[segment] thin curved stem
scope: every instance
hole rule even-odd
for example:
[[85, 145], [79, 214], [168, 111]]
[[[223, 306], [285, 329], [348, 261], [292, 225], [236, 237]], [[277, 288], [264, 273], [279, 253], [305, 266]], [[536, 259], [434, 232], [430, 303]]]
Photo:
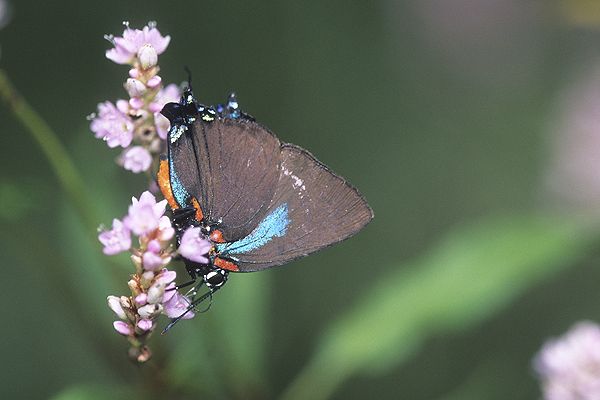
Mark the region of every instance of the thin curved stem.
[[90, 206], [91, 202], [87, 194], [80, 175], [68, 153], [51, 128], [43, 119], [25, 100], [12, 85], [4, 71], [0, 69], [0, 97], [7, 107], [33, 137], [46, 156], [59, 182], [77, 209], [85, 224], [88, 229], [95, 230], [99, 219], [94, 212], [94, 208]]

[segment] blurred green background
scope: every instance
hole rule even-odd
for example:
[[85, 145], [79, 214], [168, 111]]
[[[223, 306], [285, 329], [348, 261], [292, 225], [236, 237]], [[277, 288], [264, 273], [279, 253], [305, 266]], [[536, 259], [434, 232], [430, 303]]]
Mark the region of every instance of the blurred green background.
[[[64, 190], [39, 145], [6, 107], [0, 107], [1, 134], [0, 181], [0, 262], [5, 291], [0, 336], [0, 397], [7, 399], [199, 398], [222, 399], [532, 399], [541, 396], [530, 362], [547, 337], [560, 335], [579, 319], [600, 320], [598, 208], [600, 138], [600, 7], [593, 1], [440, 0], [404, 1], [186, 1], [102, 2], [13, 0], [11, 21], [0, 30], [0, 67], [28, 102], [48, 122], [74, 162], [92, 202], [80, 208]], [[131, 173], [114, 164], [119, 151], [94, 138], [86, 118], [101, 103], [127, 97], [123, 86], [128, 68], [104, 58], [110, 46], [103, 34], [122, 35], [124, 19], [136, 30], [155, 20], [162, 35], [171, 35], [171, 44], [158, 59], [164, 84], [185, 81], [184, 65], [193, 70], [195, 97], [205, 104], [221, 103], [235, 90], [242, 108], [284, 140], [300, 145], [360, 189], [376, 212], [374, 221], [352, 239], [292, 264], [259, 273], [231, 276], [225, 289], [216, 294], [211, 310], [150, 341], [154, 356], [146, 365], [134, 366], [126, 359], [127, 342], [114, 331], [106, 296], [128, 294], [126, 282], [133, 271], [127, 255], [103, 256], [94, 228], [124, 216], [131, 199], [147, 188], [148, 177]]]

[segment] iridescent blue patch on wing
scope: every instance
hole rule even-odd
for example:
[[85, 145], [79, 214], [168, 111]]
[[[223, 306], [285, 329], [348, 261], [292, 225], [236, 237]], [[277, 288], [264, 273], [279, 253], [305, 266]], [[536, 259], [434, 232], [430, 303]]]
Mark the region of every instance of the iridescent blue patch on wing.
[[191, 196], [183, 186], [176, 172], [176, 170], [173, 164], [173, 159], [169, 158], [170, 184], [173, 195], [177, 203], [181, 207], [187, 207], [192, 206], [191, 201]]
[[286, 232], [291, 221], [288, 214], [287, 202], [278, 207], [272, 212], [247, 236], [235, 242], [221, 243], [214, 243], [218, 253], [225, 255], [232, 254], [248, 253], [259, 248], [269, 242], [274, 238], [283, 236]]
[[[211, 106], [215, 111], [221, 114], [229, 116], [231, 118], [239, 118], [243, 115], [240, 109], [239, 110], [239, 105], [237, 101], [236, 93], [231, 93], [228, 99], [227, 104], [218, 104]], [[204, 107], [200, 107], [199, 112], [204, 111]]]

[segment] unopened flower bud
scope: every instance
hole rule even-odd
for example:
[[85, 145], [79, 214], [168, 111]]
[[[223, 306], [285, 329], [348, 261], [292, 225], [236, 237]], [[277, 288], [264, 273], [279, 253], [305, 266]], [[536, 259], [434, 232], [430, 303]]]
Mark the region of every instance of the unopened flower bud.
[[123, 319], [127, 319], [127, 316], [122, 306], [121, 307], [121, 302], [119, 298], [111, 295], [107, 297], [109, 307], [117, 317]]
[[148, 80], [147, 85], [148, 87], [153, 88], [159, 88], [162, 82], [161, 76], [156, 75], [154, 76]]
[[150, 240], [147, 245], [147, 250], [153, 253], [158, 254], [161, 250], [161, 244], [158, 240], [154, 239], [152, 240]]
[[138, 305], [142, 306], [146, 304], [147, 302], [148, 295], [145, 293], [143, 293], [136, 296], [135, 301]]
[[146, 288], [150, 287], [152, 281], [155, 275], [153, 271], [147, 271], [143, 273], [140, 278], [140, 282], [143, 287]]
[[133, 112], [137, 115], [142, 116], [144, 115], [138, 115], [143, 113], [146, 114], [144, 110], [140, 110], [143, 106], [144, 104], [142, 100], [137, 97], [132, 97], [128, 102], [130, 106], [134, 110]]
[[138, 328], [144, 331], [146, 331], [152, 328], [153, 324], [152, 320], [144, 319], [143, 319], [139, 321], [137, 325]]
[[162, 261], [162, 267], [165, 267], [171, 262], [172, 258], [171, 256], [163, 256]]
[[137, 281], [133, 279], [131, 279], [128, 281], [128, 285], [131, 291], [134, 295], [136, 295], [140, 292]]
[[163, 309], [162, 305], [160, 304], [148, 304], [138, 309], [138, 313], [142, 319], [151, 319], [155, 317], [161, 313]]
[[148, 290], [148, 295], [147, 299], [148, 303], [156, 304], [157, 303], [162, 303], [165, 290], [165, 284], [162, 280], [158, 279]]
[[130, 78], [128, 78], [125, 87], [128, 93], [131, 97], [140, 97], [145, 95], [147, 90], [145, 85], [140, 81], [136, 79]]
[[129, 335], [131, 332], [131, 327], [126, 323], [122, 321], [116, 321], [112, 324], [117, 332], [123, 335]]
[[142, 266], [142, 260], [141, 256], [136, 254], [132, 254], [131, 257], [132, 262], [136, 268], [136, 269], [141, 270]]
[[157, 268], [162, 265], [162, 258], [158, 255], [149, 251], [148, 251], [143, 254], [143, 257], [144, 269], [149, 270], [153, 270]]
[[138, 50], [137, 57], [142, 68], [144, 69], [148, 69], [156, 65], [158, 60], [158, 55], [156, 50], [151, 44], [146, 44]]
[[132, 307], [131, 301], [129, 297], [125, 296], [121, 296], [120, 299], [121, 305], [125, 311], [130, 310]]

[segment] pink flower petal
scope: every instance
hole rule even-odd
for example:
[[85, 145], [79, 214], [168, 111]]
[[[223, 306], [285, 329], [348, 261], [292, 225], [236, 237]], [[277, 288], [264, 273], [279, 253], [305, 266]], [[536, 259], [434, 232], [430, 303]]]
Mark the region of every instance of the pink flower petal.
[[189, 227], [184, 233], [181, 239], [179, 251], [182, 256], [190, 260], [200, 263], [207, 264], [208, 262], [206, 255], [211, 248], [211, 245], [209, 241], [201, 237], [201, 229], [198, 227]]
[[108, 255], [113, 255], [123, 251], [129, 250], [131, 246], [131, 239], [130, 232], [119, 219], [113, 219], [113, 229], [110, 231], [101, 232], [98, 237], [99, 241], [104, 245], [103, 252]]

